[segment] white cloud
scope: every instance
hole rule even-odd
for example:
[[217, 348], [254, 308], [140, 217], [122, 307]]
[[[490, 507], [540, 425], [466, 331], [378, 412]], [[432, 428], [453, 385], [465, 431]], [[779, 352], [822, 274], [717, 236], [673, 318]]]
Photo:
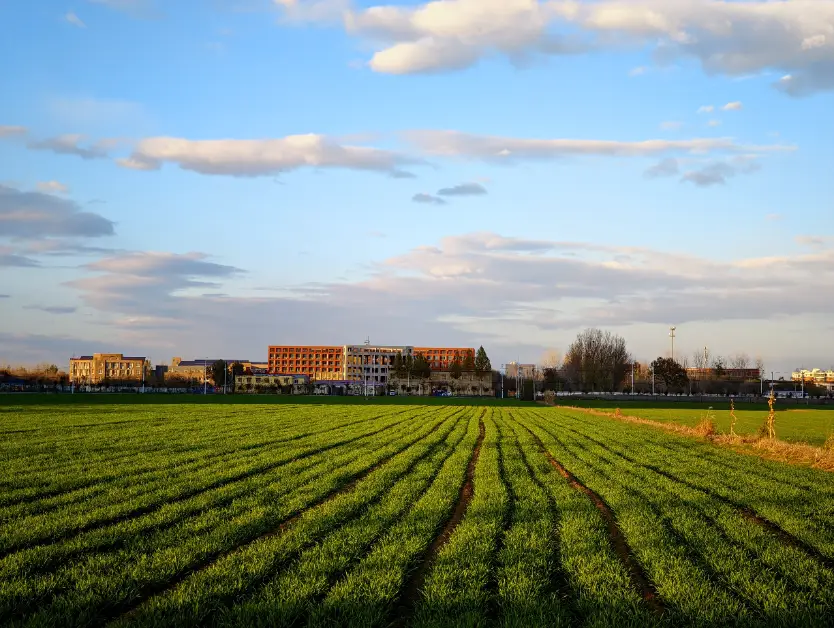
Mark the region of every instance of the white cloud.
[[641, 76], [647, 73], [650, 69], [645, 66], [637, 66], [629, 71], [629, 76], [635, 77], [637, 76]]
[[74, 12], [70, 11], [65, 15], [64, 19], [69, 23], [79, 28], [86, 28], [86, 25]]
[[714, 111], [714, 106], [712, 105], [704, 105], [698, 108], [697, 113], [699, 114], [706, 113], [710, 113]]
[[725, 104], [722, 108], [722, 110], [727, 111], [739, 111], [743, 109], [743, 104], [739, 101], [735, 101]]
[[712, 119], [708, 121], [707, 125], [710, 127], [717, 127], [721, 125], [722, 124], [721, 120], [716, 119]]
[[154, 137], [139, 141], [130, 157], [118, 160], [119, 165], [127, 168], [143, 170], [159, 169], [164, 163], [174, 163], [184, 169], [206, 174], [219, 174], [237, 176], [253, 176], [272, 175], [304, 167], [321, 168], [340, 168], [384, 172], [397, 176], [403, 176], [401, 166], [418, 163], [418, 161], [390, 151], [362, 146], [340, 144], [322, 135], [309, 134], [289, 136], [283, 138], [254, 140], [192, 140], [170, 137]]
[[[209, 337], [220, 337], [238, 347], [281, 341], [271, 321], [284, 320], [290, 335], [302, 333], [322, 343], [344, 342], [344, 329], [372, 329], [378, 337], [403, 338], [410, 342], [482, 342], [486, 345], [511, 342], [523, 329], [525, 337], [544, 343], [555, 334], [570, 334], [585, 326], [614, 326], [744, 320], [768, 320], [784, 315], [830, 314], [831, 292], [824, 289], [834, 278], [834, 250], [820, 250], [810, 254], [716, 261], [690, 255], [637, 247], [509, 237], [486, 231], [442, 238], [437, 244], [421, 246], [377, 262], [367, 276], [358, 280], [280, 287], [281, 298], [197, 296], [207, 288], [228, 290], [228, 284], [241, 270], [211, 262], [203, 254], [133, 253], [115, 256], [86, 267], [96, 275], [72, 282], [86, 305], [114, 315], [114, 326], [126, 316], [136, 321], [150, 316], [181, 323], [173, 329], [146, 331], [146, 341], [158, 344], [164, 338], [184, 345]], [[789, 288], [792, 299], [783, 298]]]
[[51, 194], [54, 193], [63, 194], [67, 193], [70, 189], [66, 185], [54, 180], [50, 180], [52, 181], [38, 182], [36, 186], [38, 191]]
[[563, 54], [595, 49], [634, 49], [647, 44], [655, 47], [670, 62], [676, 55], [697, 58], [707, 73], [743, 76], [777, 69], [800, 78], [780, 87], [793, 95], [834, 88], [834, 0], [815, 0], [722, 2], [703, 0], [603, 0], [589, 3], [569, 0], [439, 0], [416, 6], [383, 5], [362, 9], [347, 9], [344, 2], [316, 0], [309, 2], [283, 0], [288, 16], [297, 21], [334, 21], [341, 17], [346, 31], [377, 44], [369, 65], [374, 71], [398, 74], [456, 69], [470, 66], [485, 57], [498, 54], [511, 58], [526, 54]]
[[470, 134], [456, 131], [425, 130], [404, 132], [405, 139], [425, 153], [436, 156], [474, 158], [504, 162], [512, 162], [517, 160], [550, 159], [568, 156], [651, 156], [672, 153], [704, 154], [713, 152], [728, 153], [752, 153], [791, 150], [795, 147], [780, 145], [742, 145], [729, 138], [698, 138], [678, 140], [659, 139], [636, 141], [595, 140], [579, 139], [531, 139]]

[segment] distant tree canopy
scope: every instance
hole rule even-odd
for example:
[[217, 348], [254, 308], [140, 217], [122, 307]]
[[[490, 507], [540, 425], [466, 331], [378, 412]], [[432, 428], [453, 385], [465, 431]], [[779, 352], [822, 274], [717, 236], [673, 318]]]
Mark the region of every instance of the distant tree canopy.
[[463, 366], [459, 358], [456, 357], [452, 363], [450, 367], [450, 376], [454, 379], [459, 379], [462, 375], [463, 370]]
[[462, 363], [462, 370], [466, 372], [471, 372], [475, 371], [475, 360], [471, 354], [467, 354], [464, 359]]
[[594, 328], [590, 328], [579, 333], [566, 352], [565, 361], [565, 370], [571, 380], [583, 390], [590, 391], [613, 391], [620, 386], [629, 370], [632, 359], [628, 351], [625, 339], [621, 336]]
[[431, 370], [430, 365], [426, 358], [422, 354], [418, 354], [413, 360], [413, 364], [411, 374], [419, 378], [429, 378], [431, 375]]
[[210, 368], [211, 376], [215, 386], [223, 386], [226, 381], [227, 383], [227, 375], [226, 375], [228, 366], [226, 361], [222, 360], [218, 360], [213, 362]]
[[672, 358], [659, 357], [652, 362], [652, 369], [655, 376], [663, 382], [667, 389], [682, 388], [688, 383], [688, 377], [685, 368]]

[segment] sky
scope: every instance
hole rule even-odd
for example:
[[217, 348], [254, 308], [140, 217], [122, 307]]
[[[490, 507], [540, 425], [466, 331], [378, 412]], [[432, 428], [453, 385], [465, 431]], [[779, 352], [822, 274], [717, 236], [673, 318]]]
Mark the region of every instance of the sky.
[[494, 366], [513, 360], [536, 363], [547, 350], [564, 351], [579, 331], [594, 326], [623, 335], [639, 361], [671, 353], [670, 326], [676, 326], [675, 355], [745, 353], [779, 376], [796, 368], [834, 367], [834, 0], [711, 1], [701, 0], [441, 0], [437, 2], [341, 0], [0, 0], [0, 363], [68, 362], [69, 357], [107, 350], [149, 356], [155, 363], [226, 355], [264, 361], [269, 344], [392, 344], [485, 347]]

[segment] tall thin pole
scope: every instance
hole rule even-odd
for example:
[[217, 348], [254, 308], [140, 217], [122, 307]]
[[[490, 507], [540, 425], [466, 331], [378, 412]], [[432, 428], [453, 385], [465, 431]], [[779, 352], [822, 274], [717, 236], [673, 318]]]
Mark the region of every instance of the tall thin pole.
[[224, 395], [226, 394], [227, 382], [228, 367], [228, 363], [224, 360]]
[[204, 395], [208, 394], [207, 393], [207, 358], [204, 358]]
[[671, 339], [671, 357], [674, 362], [675, 357], [674, 344], [674, 343], [676, 327], [671, 325], [669, 335]]
[[631, 395], [635, 394], [634, 393], [634, 362], [632, 362], [631, 377]]

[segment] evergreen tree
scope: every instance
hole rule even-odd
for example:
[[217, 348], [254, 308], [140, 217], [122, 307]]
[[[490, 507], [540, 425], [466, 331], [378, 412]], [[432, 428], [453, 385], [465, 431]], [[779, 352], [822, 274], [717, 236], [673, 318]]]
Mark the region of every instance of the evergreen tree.
[[456, 380], [461, 378], [463, 370], [463, 365], [457, 356], [452, 363], [450, 367], [450, 376]]
[[474, 363], [474, 369], [477, 375], [481, 376], [491, 371], [492, 370], [491, 363], [482, 345], [477, 351]]
[[475, 371], [475, 363], [474, 359], [471, 354], [467, 353], [463, 361], [462, 366], [462, 370], [465, 372], [471, 372]]

